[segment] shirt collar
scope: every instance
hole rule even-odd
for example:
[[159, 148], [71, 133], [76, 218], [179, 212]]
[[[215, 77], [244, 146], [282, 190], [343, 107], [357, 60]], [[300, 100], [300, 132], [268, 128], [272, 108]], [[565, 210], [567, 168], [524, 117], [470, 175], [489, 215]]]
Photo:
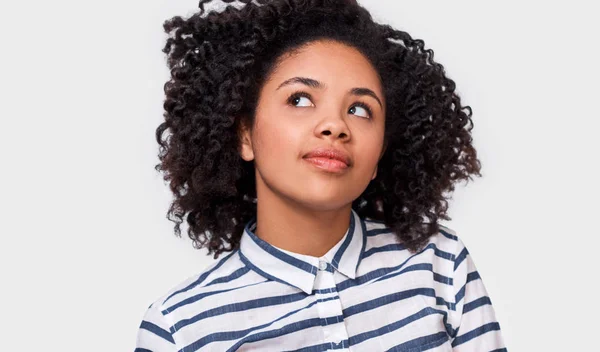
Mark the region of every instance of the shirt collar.
[[333, 268], [349, 278], [355, 279], [358, 267], [364, 251], [366, 241], [365, 237], [366, 231], [364, 222], [352, 208], [349, 226], [343, 238], [326, 253], [322, 257], [318, 257], [296, 253], [277, 247], [263, 240], [254, 234], [256, 227], [256, 216], [246, 223], [240, 242], [240, 257], [245, 264], [264, 277], [296, 287], [308, 294], [312, 293], [316, 276], [319, 269], [319, 262], [324, 259], [328, 264], [328, 269]]

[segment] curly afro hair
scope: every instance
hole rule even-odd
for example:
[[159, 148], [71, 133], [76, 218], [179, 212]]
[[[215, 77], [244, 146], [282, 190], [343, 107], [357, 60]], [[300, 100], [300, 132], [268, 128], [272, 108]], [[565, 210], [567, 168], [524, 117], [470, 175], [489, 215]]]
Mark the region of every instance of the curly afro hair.
[[165, 84], [164, 120], [156, 130], [160, 162], [154, 168], [162, 173], [175, 197], [166, 216], [175, 223], [175, 235], [181, 236], [180, 225], [187, 214], [188, 234], [196, 248], [205, 248], [217, 258], [222, 252], [237, 249], [246, 223], [256, 214], [256, 187], [253, 161], [244, 161], [239, 154], [240, 126], [252, 126], [260, 89], [282, 55], [317, 39], [331, 39], [358, 49], [377, 69], [384, 89], [386, 108], [384, 142], [387, 147], [379, 162], [377, 176], [351, 205], [359, 215], [382, 223], [396, 234], [408, 250], [414, 253], [422, 249], [430, 237], [440, 231], [438, 219], [450, 220], [446, 192], [454, 191], [454, 184], [480, 174], [481, 165], [472, 143], [472, 112], [469, 106], [462, 106], [453, 81], [446, 76], [442, 65], [433, 61], [433, 50], [424, 48], [424, 42], [390, 26], [374, 22], [369, 12], [354, 0], [224, 0], [225, 9], [206, 12], [203, 6], [211, 0], [201, 0], [199, 6], [200, 10], [186, 19], [176, 16], [164, 21], [164, 31], [169, 34], [164, 48], [171, 77]]

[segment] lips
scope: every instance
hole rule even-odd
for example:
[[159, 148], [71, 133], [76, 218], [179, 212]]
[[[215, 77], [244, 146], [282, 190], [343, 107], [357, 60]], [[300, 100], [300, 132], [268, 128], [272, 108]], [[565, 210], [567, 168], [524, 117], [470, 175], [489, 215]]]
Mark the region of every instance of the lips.
[[351, 159], [347, 153], [341, 150], [333, 148], [316, 148], [304, 156], [304, 158], [324, 158], [337, 160], [342, 162], [348, 166], [352, 165]]

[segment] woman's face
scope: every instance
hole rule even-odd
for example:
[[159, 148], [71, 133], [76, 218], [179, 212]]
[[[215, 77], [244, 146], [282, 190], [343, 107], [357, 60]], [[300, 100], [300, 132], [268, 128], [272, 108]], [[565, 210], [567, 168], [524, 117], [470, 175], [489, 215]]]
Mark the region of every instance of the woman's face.
[[[385, 107], [384, 95], [377, 73], [368, 60], [357, 50], [340, 43], [331, 41], [317, 41], [310, 43], [292, 55], [287, 54], [281, 57], [277, 68], [268, 78], [260, 92], [253, 132], [243, 131], [240, 154], [247, 161], [254, 160], [258, 199], [275, 194], [314, 210], [335, 210], [347, 205], [359, 197], [376, 175], [378, 162], [382, 153], [384, 137]], [[347, 167], [322, 159], [305, 157], [316, 148], [331, 148], [340, 151], [351, 159]]]

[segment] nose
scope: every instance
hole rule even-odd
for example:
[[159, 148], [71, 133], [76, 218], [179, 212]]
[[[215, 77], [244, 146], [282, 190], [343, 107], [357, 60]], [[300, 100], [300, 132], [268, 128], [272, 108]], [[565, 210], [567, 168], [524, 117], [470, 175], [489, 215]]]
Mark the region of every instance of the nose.
[[343, 118], [337, 117], [332, 117], [324, 120], [318, 125], [316, 129], [317, 135], [321, 139], [324, 135], [326, 138], [332, 138], [333, 140], [340, 139], [346, 141], [351, 138], [350, 131], [346, 123]]

